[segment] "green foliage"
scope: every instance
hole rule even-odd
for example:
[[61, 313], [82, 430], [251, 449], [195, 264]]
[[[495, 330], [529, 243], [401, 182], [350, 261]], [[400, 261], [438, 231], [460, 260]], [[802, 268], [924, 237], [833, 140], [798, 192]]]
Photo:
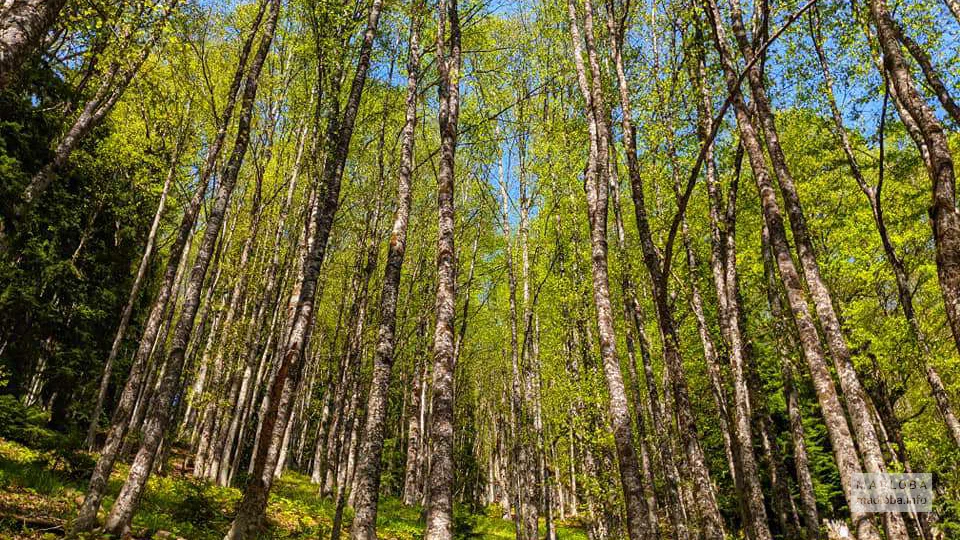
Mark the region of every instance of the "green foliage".
[[51, 150], [69, 120], [57, 115], [63, 100], [84, 98], [68, 94], [62, 81], [39, 68], [17, 92], [0, 92], [0, 173], [5, 179], [0, 185], [0, 213], [5, 248], [0, 255], [0, 334], [6, 346], [0, 359], [0, 375], [6, 392], [25, 400], [34, 375], [39, 383], [30, 399], [49, 405], [50, 427], [64, 434], [87, 422], [88, 409], [74, 405], [89, 402], [104, 358], [111, 344], [118, 317], [129, 290], [131, 267], [139, 255], [157, 197], [146, 187], [158, 177], [157, 161], [149, 148], [141, 146], [133, 156], [108, 143], [115, 132], [109, 124], [100, 126], [84, 139], [67, 166], [33, 206], [18, 209], [22, 192], [32, 176], [50, 160]]
[[180, 503], [176, 508], [172, 516], [177, 521], [189, 523], [195, 526], [208, 523], [212, 521], [220, 515], [220, 509], [216, 506], [216, 502], [209, 497], [205, 490], [206, 486], [197, 481], [184, 483], [186, 488]]
[[2, 394], [0, 398], [0, 437], [19, 442], [31, 446], [47, 448], [55, 448], [60, 441], [57, 434], [46, 428], [46, 424], [49, 420], [49, 413], [35, 407], [24, 406], [21, 401], [9, 394]]

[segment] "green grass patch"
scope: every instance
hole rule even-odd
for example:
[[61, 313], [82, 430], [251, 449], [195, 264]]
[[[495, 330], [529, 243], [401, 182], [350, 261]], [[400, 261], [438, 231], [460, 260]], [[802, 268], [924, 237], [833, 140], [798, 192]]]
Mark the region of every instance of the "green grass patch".
[[[75, 517], [86, 482], [77, 478], [75, 461], [84, 462], [80, 457], [64, 456], [55, 452], [35, 450], [21, 444], [0, 438], [0, 538], [39, 538], [41, 527], [31, 525], [22, 519], [66, 525]], [[133, 531], [137, 537], [149, 538], [161, 530], [191, 540], [219, 540], [225, 534], [241, 496], [240, 489], [221, 487], [186, 476], [173, 474], [166, 476], [152, 475], [133, 521]], [[296, 539], [329, 537], [335, 514], [335, 502], [319, 495], [317, 486], [311, 483], [308, 476], [288, 471], [276, 482], [271, 494], [267, 511], [269, 527], [265, 538]], [[387, 540], [420, 540], [423, 536], [423, 513], [421, 507], [408, 507], [395, 498], [382, 498], [378, 512], [378, 537]], [[456, 538], [463, 540], [484, 538], [507, 539], [515, 537], [513, 522], [468, 511], [458, 506], [455, 516]], [[110, 481], [103, 507], [109, 509], [129, 467], [119, 463]], [[587, 537], [580, 529], [558, 527], [558, 540], [583, 540]], [[354, 512], [348, 506], [343, 515], [343, 538], [347, 537]]]

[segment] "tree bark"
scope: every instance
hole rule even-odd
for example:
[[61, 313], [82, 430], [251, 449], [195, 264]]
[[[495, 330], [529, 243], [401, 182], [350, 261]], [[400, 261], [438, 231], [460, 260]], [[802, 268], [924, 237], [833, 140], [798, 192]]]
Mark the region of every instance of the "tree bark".
[[938, 73], [928, 52], [908, 35], [898, 21], [888, 14], [886, 21], [891, 32], [904, 46], [917, 63], [925, 79], [941, 104], [955, 124], [960, 124], [960, 108], [951, 95], [945, 83]]
[[228, 127], [232, 118], [246, 63], [266, 4], [262, 3], [249, 35], [243, 44], [216, 137], [208, 150], [202, 175], [197, 184], [196, 190], [184, 212], [177, 234], [169, 252], [169, 257], [162, 282], [150, 312], [129, 374], [111, 421], [111, 427], [89, 483], [87, 492], [73, 527], [73, 532], [84, 532], [92, 530], [97, 525], [96, 516], [101, 504], [106, 486], [125, 436], [140, 387], [147, 372], [147, 364], [177, 277], [181, 262], [188, 253], [185, 249], [192, 234], [195, 221], [209, 181], [226, 137]]
[[[960, 445], [960, 421], [952, 407], [946, 390], [935, 368], [929, 363], [930, 349], [925, 336], [919, 325], [913, 303], [913, 296], [907, 271], [904, 263], [897, 253], [886, 227], [881, 200], [884, 174], [883, 149], [886, 95], [880, 123], [880, 169], [877, 185], [871, 186], [866, 180], [860, 167], [833, 92], [834, 82], [822, 44], [819, 15], [815, 7], [810, 20], [811, 36], [824, 77], [825, 93], [835, 128], [849, 165], [853, 177], [870, 204], [872, 216], [884, 251], [885, 258], [894, 274], [900, 305], [911, 332], [923, 357], [924, 371], [939, 411], [955, 444]], [[899, 27], [892, 25], [898, 35], [903, 34]]]
[[[756, 62], [747, 72], [755, 107], [763, 132], [772, 167], [776, 176], [788, 215], [804, 277], [837, 372], [856, 440], [866, 471], [873, 473], [885, 472], [886, 466], [870, 413], [869, 399], [852, 364], [851, 355], [834, 308], [831, 293], [821, 274], [804, 213], [792, 175], [787, 166], [785, 155], [781, 147], [773, 113], [759, 68]], [[738, 0], [731, 0], [732, 26], [741, 52], [747, 62], [752, 61], [755, 54], [746, 34], [743, 24]], [[888, 538], [907, 538], [907, 533], [903, 519], [898, 513], [884, 513], [882, 517]]]
[[350, 536], [354, 540], [375, 540], [381, 464], [387, 409], [387, 397], [396, 348], [396, 315], [401, 272], [406, 250], [406, 238], [411, 204], [414, 148], [417, 108], [417, 93], [420, 64], [419, 28], [420, 24], [419, 2], [411, 6], [409, 47], [407, 67], [408, 77], [404, 127], [402, 133], [401, 161], [397, 195], [398, 204], [392, 229], [384, 275], [380, 303], [380, 321], [364, 432], [365, 436], [358, 469], [359, 476], [356, 492], [355, 514]]
[[[593, 8], [590, 0], [584, 1], [584, 30], [581, 36], [575, 0], [567, 0], [568, 13], [578, 85], [586, 106], [590, 141], [585, 181], [591, 252], [591, 267], [594, 305], [597, 312], [597, 325], [603, 369], [608, 392], [608, 412], [612, 426], [627, 516], [627, 533], [632, 540], [639, 540], [648, 536], [643, 490], [637, 455], [634, 446], [633, 428], [617, 352], [609, 287], [607, 233], [607, 212], [609, 183], [608, 154], [609, 129], [607, 123], [608, 114], [602, 100], [602, 82], [594, 39]], [[583, 54], [585, 46], [591, 77], [589, 84]]]
[[[753, 449], [753, 440], [751, 395], [748, 383], [746, 342], [741, 325], [742, 316], [738, 294], [738, 277], [736, 265], [735, 209], [740, 160], [736, 164], [737, 169], [728, 191], [728, 210], [725, 214], [727, 219], [721, 224], [723, 198], [718, 182], [713, 156], [713, 143], [708, 139], [713, 129], [712, 102], [706, 81], [705, 55], [702, 46], [698, 46], [696, 69], [698, 81], [698, 133], [702, 144], [707, 145], [705, 158], [706, 180], [710, 204], [709, 212], [711, 228], [711, 266], [713, 282], [719, 305], [719, 324], [729, 358], [734, 391], [732, 413], [728, 413], [733, 425], [735, 459], [732, 464], [738, 470], [734, 477], [735, 484], [741, 493], [740, 506], [749, 537], [768, 540], [772, 538], [758, 473], [758, 467]], [[691, 274], [695, 276], [696, 260], [689, 242], [685, 217], [682, 221], [684, 242]], [[702, 308], [697, 309], [699, 294], [693, 284], [694, 312], [701, 311], [698, 320], [703, 319]], [[678, 197], [680, 193], [679, 181], [675, 181]], [[708, 335], [702, 327], [700, 333]]]
[[13, 0], [9, 7], [5, 6], [2, 20], [0, 20], [0, 89], [5, 88], [17, 77], [24, 63], [40, 46], [45, 35], [56, 21], [61, 10], [66, 4], [67, 0]]
[[[454, 240], [454, 215], [455, 161], [460, 103], [459, 85], [461, 61], [460, 24], [457, 0], [440, 0], [438, 7], [437, 60], [439, 75], [439, 109], [438, 118], [441, 142], [439, 171], [437, 177], [438, 225], [436, 310], [436, 322], [434, 334], [433, 395], [429, 440], [430, 458], [429, 494], [426, 516], [425, 540], [449, 540], [453, 538], [454, 439], [454, 400], [455, 344], [454, 329], [456, 286], [456, 254]], [[449, 24], [449, 41], [446, 35]]]
[[905, 123], [909, 117], [917, 126], [923, 144], [917, 144], [922, 149], [926, 148], [929, 158], [925, 160], [932, 185], [933, 203], [929, 211], [936, 250], [936, 258], [939, 281], [947, 316], [956, 346], [960, 351], [960, 211], [957, 207], [955, 169], [946, 134], [941, 123], [917, 90], [898, 43], [884, 0], [872, 0], [868, 3], [883, 55], [883, 66], [903, 106], [901, 116]]
[[[421, 426], [424, 422], [423, 416], [425, 408], [427, 368], [425, 351], [417, 350], [420, 355], [414, 355], [414, 371], [410, 393], [410, 408], [407, 421], [407, 446], [404, 476], [403, 503], [409, 506], [418, 504], [422, 496], [422, 482], [420, 462], [421, 456], [424, 452]], [[425, 335], [427, 322], [426, 318], [422, 314], [416, 326], [418, 335]]]
[[[624, 316], [628, 323], [626, 329], [625, 338], [628, 354], [630, 383], [635, 403], [634, 410], [635, 423], [640, 444], [640, 462], [646, 499], [645, 504], [649, 529], [653, 537], [661, 537], [658, 496], [656, 478], [664, 479], [663, 460], [659, 452], [651, 451], [649, 441], [651, 435], [646, 426], [645, 413], [654, 421], [650, 400], [656, 398], [649, 395], [645, 402], [641, 390], [640, 376], [637, 370], [636, 348], [639, 341], [641, 362], [645, 367], [650, 361], [650, 345], [643, 326], [643, 319], [640, 313], [640, 305], [636, 295], [636, 288], [631, 277], [633, 271], [625, 241], [625, 230], [622, 215], [619, 179], [616, 174], [616, 165], [614, 163], [611, 167], [611, 186], [613, 194], [614, 210], [617, 245], [621, 260], [621, 287], [624, 305]], [[634, 337], [634, 329], [638, 333]]]
[[[113, 364], [116, 359], [139, 293], [151, 261], [156, 237], [164, 210], [169, 189], [179, 169], [180, 156], [186, 137], [185, 131], [179, 137], [171, 157], [170, 167], [163, 186], [155, 214], [148, 234], [145, 248], [126, 303], [122, 312], [120, 322], [109, 353], [103, 369], [97, 397], [91, 416], [91, 421], [85, 441], [86, 448], [92, 451], [95, 444], [95, 440], [100, 417], [109, 387]], [[185, 114], [189, 116], [189, 102]]]
[[945, 2], [949, 8], [955, 19], [960, 23], [960, 1], [956, 0], [945, 0]]

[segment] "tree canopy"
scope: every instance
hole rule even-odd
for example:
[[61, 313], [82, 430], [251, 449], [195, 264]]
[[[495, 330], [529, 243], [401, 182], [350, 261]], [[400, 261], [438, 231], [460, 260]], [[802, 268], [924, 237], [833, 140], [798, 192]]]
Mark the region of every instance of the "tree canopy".
[[[152, 511], [162, 490], [187, 494], [174, 533], [190, 537], [394, 537], [391, 521], [409, 510], [413, 537], [442, 540], [487, 534], [478, 519], [502, 524], [519, 540], [570, 538], [933, 539], [960, 536], [960, 222], [954, 157], [960, 155], [960, 5], [955, 1], [588, 0], [487, 2], [475, 0], [254, 0], [249, 2], [14, 0], [0, 8], [0, 421], [0, 534], [28, 534], [32, 522], [72, 537], [151, 537], [161, 529]], [[867, 512], [854, 503], [861, 473], [931, 473], [934, 491], [931, 511]], [[15, 494], [30, 486], [27, 469], [75, 487], [59, 516], [36, 516]], [[316, 520], [294, 526], [277, 517], [292, 505]]]

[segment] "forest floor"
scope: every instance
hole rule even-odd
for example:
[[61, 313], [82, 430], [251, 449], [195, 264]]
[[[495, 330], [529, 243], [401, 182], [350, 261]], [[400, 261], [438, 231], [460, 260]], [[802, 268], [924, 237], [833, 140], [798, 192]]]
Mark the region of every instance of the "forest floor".
[[[82, 500], [86, 481], [85, 475], [71, 471], [85, 469], [75, 467], [69, 456], [37, 450], [0, 438], [0, 538], [21, 539], [55, 538], [63, 535], [64, 528], [75, 515]], [[164, 476], [152, 475], [132, 525], [135, 538], [183, 538], [191, 540], [221, 539], [227, 530], [233, 510], [241, 495], [240, 490], [197, 481], [182, 473], [172, 459], [171, 472]], [[307, 476], [287, 471], [274, 487], [267, 512], [270, 538], [326, 538], [332, 526], [336, 505], [329, 499], [320, 497]], [[391, 540], [413, 540], [422, 538], [423, 525], [420, 508], [403, 506], [396, 498], [381, 499], [378, 515], [378, 537]], [[457, 538], [514, 538], [514, 527], [511, 521], [458, 510], [456, 517]], [[109, 508], [127, 470], [126, 464], [120, 464], [112, 477], [104, 507]], [[558, 540], [582, 540], [586, 537], [581, 530], [571, 527], [558, 527]], [[346, 509], [344, 531], [348, 531], [353, 512]]]

